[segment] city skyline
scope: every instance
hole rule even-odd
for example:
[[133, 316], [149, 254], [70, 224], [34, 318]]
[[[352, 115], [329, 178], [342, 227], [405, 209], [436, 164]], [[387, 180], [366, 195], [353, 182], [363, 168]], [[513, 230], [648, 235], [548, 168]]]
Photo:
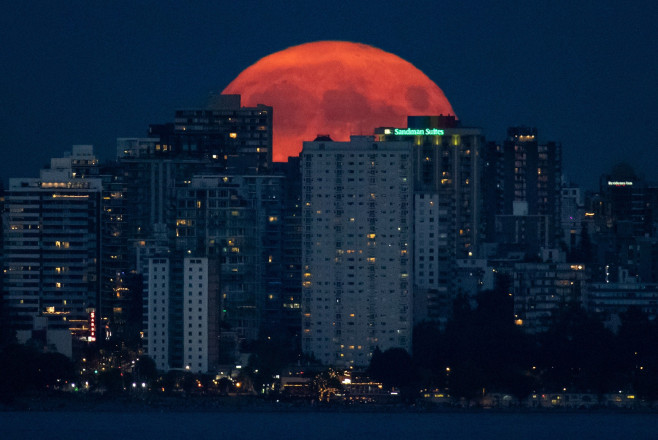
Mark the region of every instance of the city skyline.
[[0, 410], [67, 411], [76, 406], [120, 412], [149, 408], [167, 411], [290, 410], [369, 404], [367, 412], [428, 411], [462, 408], [605, 409], [655, 411], [658, 405], [658, 109], [656, 42], [658, 5], [647, 1], [621, 6], [612, 1], [532, 3], [507, 0], [496, 4], [371, 1], [337, 5], [295, 0], [281, 4], [250, 0], [234, 3], [91, 3], [75, 0], [38, 5], [8, 4], [0, 15], [0, 88], [3, 160], [0, 166]]
[[[103, 341], [87, 350], [124, 342], [157, 362], [153, 369], [191, 373], [221, 372], [220, 365], [234, 362], [238, 371], [250, 352], [248, 364], [266, 388], [279, 367], [302, 360], [368, 369], [375, 379], [388, 383], [380, 367], [409, 362], [425, 363], [437, 378], [450, 370], [450, 392], [468, 396], [481, 388], [522, 386], [522, 397], [531, 390], [518, 373], [538, 369], [536, 381], [552, 388], [592, 391], [590, 379], [602, 378], [600, 390], [624, 390], [638, 368], [642, 379], [651, 379], [656, 359], [651, 348], [656, 326], [656, 188], [622, 169], [607, 177], [606, 189], [582, 202], [576, 188], [559, 185], [561, 151], [558, 144], [537, 142], [534, 127], [511, 127], [504, 145], [485, 143], [480, 128], [464, 127], [451, 116], [409, 116], [406, 129], [379, 128], [373, 136], [353, 136], [350, 143], [332, 141], [327, 136], [305, 143], [300, 160], [274, 166], [253, 167], [263, 149], [270, 151], [269, 108], [236, 107], [236, 95], [224, 95], [213, 108], [177, 111], [175, 124], [151, 125], [158, 138], [122, 139], [121, 160], [115, 165], [101, 165], [90, 146], [74, 146], [70, 156], [54, 158], [39, 179], [11, 179], [4, 206], [8, 221], [3, 225], [5, 313], [21, 308], [34, 318], [31, 330], [27, 318], [15, 332], [18, 341], [40, 341], [78, 359], [84, 344]], [[572, 341], [588, 349], [588, 378], [541, 376], [560, 355], [569, 364], [569, 348], [551, 354], [555, 328], [574, 322], [586, 322]], [[625, 361], [606, 371], [597, 367], [612, 363], [594, 355], [604, 338], [626, 344]], [[521, 356], [498, 351], [493, 362], [489, 350], [514, 333], [517, 347], [535, 347]], [[91, 196], [80, 191], [93, 182], [103, 183], [96, 192], [99, 203], [84, 207]], [[86, 305], [76, 298], [79, 283], [92, 282]], [[448, 339], [470, 340], [476, 334], [482, 349], [464, 343], [455, 351]], [[45, 319], [60, 319], [71, 333], [68, 337]], [[275, 359], [261, 351], [272, 343], [282, 357]], [[459, 371], [483, 384], [474, 388], [463, 381]], [[546, 241], [540, 248], [528, 246], [535, 237]], [[617, 349], [607, 349], [601, 355], [617, 359]], [[489, 209], [495, 218], [482, 222], [481, 213]], [[501, 367], [513, 374], [500, 382]], [[484, 372], [468, 365], [494, 365]], [[558, 222], [568, 228], [560, 234], [554, 229]], [[473, 352], [485, 357], [472, 364]], [[652, 393], [650, 383], [636, 384]], [[84, 228], [83, 213], [93, 222]], [[84, 274], [85, 260], [94, 266]], [[413, 347], [408, 337], [413, 322]], [[290, 326], [294, 314], [303, 318]], [[494, 226], [488, 235], [481, 227]]]
[[[167, 120], [173, 109], [200, 106], [211, 91], [223, 90], [238, 74], [259, 59], [287, 47], [311, 41], [336, 40], [363, 42], [399, 56], [423, 71], [444, 91], [459, 117], [466, 125], [481, 127], [488, 140], [501, 142], [508, 126], [528, 125], [538, 128], [539, 140], [562, 142], [566, 178], [594, 190], [598, 177], [624, 158], [650, 181], [656, 156], [656, 89], [651, 82], [658, 68], [654, 53], [656, 26], [651, 19], [657, 6], [649, 1], [622, 7], [607, 1], [590, 7], [566, 3], [515, 7], [512, 1], [493, 6], [465, 4], [437, 7], [429, 2], [416, 2], [403, 12], [389, 4], [365, 2], [347, 9], [326, 10], [313, 3], [291, 3], [287, 11], [256, 3], [193, 8], [178, 6], [154, 8], [130, 5], [119, 8], [70, 3], [45, 5], [36, 14], [19, 4], [7, 6], [1, 25], [5, 46], [0, 71], [5, 79], [0, 90], [4, 103], [0, 118], [6, 128], [3, 148], [20, 154], [6, 154], [0, 174], [5, 183], [9, 177], [36, 175], [49, 158], [75, 144], [94, 144], [100, 159], [112, 159], [117, 137], [142, 137], [149, 122]], [[22, 158], [27, 150], [31, 160]]]

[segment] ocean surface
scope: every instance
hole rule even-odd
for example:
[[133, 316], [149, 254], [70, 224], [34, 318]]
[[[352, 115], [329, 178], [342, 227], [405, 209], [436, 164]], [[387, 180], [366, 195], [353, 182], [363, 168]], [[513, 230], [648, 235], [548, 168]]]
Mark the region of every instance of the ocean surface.
[[632, 413], [493, 413], [486, 412], [462, 413], [364, 413], [342, 412], [138, 412], [64, 412], [0, 412], [0, 438], [4, 440], [22, 439], [157, 440], [181, 439], [190, 440], [213, 439], [241, 440], [254, 439], [287, 439], [321, 440], [330, 439], [359, 440], [474, 439], [554, 440], [573, 439], [628, 439], [633, 440], [658, 439], [658, 414]]

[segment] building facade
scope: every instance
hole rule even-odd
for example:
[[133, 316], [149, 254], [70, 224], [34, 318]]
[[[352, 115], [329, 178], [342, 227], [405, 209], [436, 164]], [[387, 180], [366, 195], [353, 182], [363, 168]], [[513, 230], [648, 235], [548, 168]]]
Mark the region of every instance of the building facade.
[[205, 373], [216, 369], [219, 361], [219, 276], [215, 262], [207, 258], [163, 256], [149, 259], [145, 277], [145, 293], [146, 325], [144, 346], [146, 354], [154, 360], [158, 369], [162, 371], [181, 370], [197, 373]]
[[48, 318], [48, 327], [55, 329], [69, 329], [76, 338], [89, 341], [96, 337], [91, 332], [90, 314], [97, 309], [99, 301], [100, 237], [102, 181], [98, 178], [82, 177], [73, 170], [76, 160], [95, 161], [87, 146], [74, 148], [70, 156], [52, 159], [50, 168], [42, 170], [40, 178], [10, 178], [9, 189], [6, 194], [6, 220], [3, 231], [5, 244], [4, 273], [4, 303], [11, 330], [32, 330], [34, 318], [44, 316]]
[[384, 350], [394, 347], [411, 348], [413, 277], [413, 163], [411, 142], [377, 142], [369, 136], [353, 136], [349, 142], [332, 142], [329, 137], [320, 137], [312, 142], [305, 142], [301, 156], [302, 180], [302, 349], [326, 365], [367, 366], [376, 347]]
[[475, 259], [479, 253], [482, 230], [482, 185], [481, 180], [483, 163], [481, 153], [484, 140], [480, 128], [462, 127], [459, 121], [450, 116], [417, 116], [408, 118], [408, 128], [381, 128], [376, 130], [378, 140], [386, 142], [408, 140], [412, 145], [414, 196], [412, 208], [414, 213], [414, 268], [416, 322], [427, 319], [444, 324], [451, 315], [453, 302], [459, 289], [454, 274], [457, 269], [457, 259]]
[[561, 144], [553, 142], [542, 143], [538, 141], [537, 129], [532, 127], [509, 127], [507, 134], [507, 138], [501, 146], [494, 143], [487, 143], [486, 162], [487, 198], [486, 220], [488, 235], [487, 240], [498, 244], [498, 254], [522, 251], [532, 257], [538, 256], [542, 248], [554, 248], [562, 238], [561, 227], [561, 191], [562, 171]]
[[157, 137], [160, 142], [156, 146], [155, 154], [171, 157], [181, 156], [205, 159], [226, 170], [237, 169], [248, 169], [252, 172], [263, 172], [271, 168], [272, 158], [272, 107], [261, 105], [254, 107], [241, 107], [240, 95], [230, 95], [212, 94], [206, 108], [183, 109], [175, 111], [175, 119], [173, 123], [151, 125], [149, 129], [149, 137]]
[[238, 333], [242, 338], [258, 339], [260, 331], [281, 325], [283, 309], [283, 299], [282, 295], [283, 197], [282, 192], [284, 177], [280, 175], [226, 175], [197, 176], [176, 188], [176, 215], [174, 247], [177, 251], [216, 258], [221, 275], [221, 319], [225, 326]]
[[563, 310], [568, 306], [582, 306], [584, 300], [587, 296], [587, 289], [589, 277], [588, 271], [584, 265], [550, 261], [533, 263], [518, 263], [514, 265], [512, 294], [514, 302], [514, 312], [517, 325], [521, 326], [525, 332], [534, 333], [546, 331], [550, 326], [552, 318], [556, 312]]

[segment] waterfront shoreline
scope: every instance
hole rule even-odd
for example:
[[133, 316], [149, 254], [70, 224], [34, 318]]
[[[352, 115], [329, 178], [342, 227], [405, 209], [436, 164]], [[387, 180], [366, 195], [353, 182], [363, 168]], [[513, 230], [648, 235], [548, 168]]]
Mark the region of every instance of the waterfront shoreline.
[[537, 407], [533, 408], [520, 406], [504, 407], [494, 407], [447, 405], [415, 404], [359, 404], [329, 403], [270, 401], [248, 396], [241, 397], [211, 396], [150, 396], [136, 397], [130, 396], [72, 395], [40, 396], [17, 397], [10, 403], [0, 403], [0, 412], [101, 412], [114, 413], [137, 412], [145, 413], [156, 412], [242, 412], [265, 413], [309, 412], [382, 413], [557, 413], [658, 413], [658, 407], [654, 404], [645, 404], [630, 408], [626, 407], [594, 406], [586, 408], [558, 407]]

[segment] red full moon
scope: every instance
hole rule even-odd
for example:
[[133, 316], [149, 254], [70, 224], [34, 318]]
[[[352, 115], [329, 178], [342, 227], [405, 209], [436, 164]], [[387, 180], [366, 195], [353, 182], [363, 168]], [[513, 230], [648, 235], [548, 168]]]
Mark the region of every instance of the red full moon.
[[243, 71], [223, 90], [223, 94], [240, 94], [244, 106], [269, 105], [273, 107], [273, 161], [286, 161], [289, 156], [297, 156], [302, 148], [302, 141], [313, 141], [318, 134], [328, 134], [336, 141], [347, 141], [350, 135], [370, 135], [376, 127], [406, 127], [406, 117], [413, 115], [454, 115], [454, 111], [441, 89], [421, 71], [408, 62], [395, 55], [365, 44], [337, 41], [320, 41], [295, 46], [264, 57]]

